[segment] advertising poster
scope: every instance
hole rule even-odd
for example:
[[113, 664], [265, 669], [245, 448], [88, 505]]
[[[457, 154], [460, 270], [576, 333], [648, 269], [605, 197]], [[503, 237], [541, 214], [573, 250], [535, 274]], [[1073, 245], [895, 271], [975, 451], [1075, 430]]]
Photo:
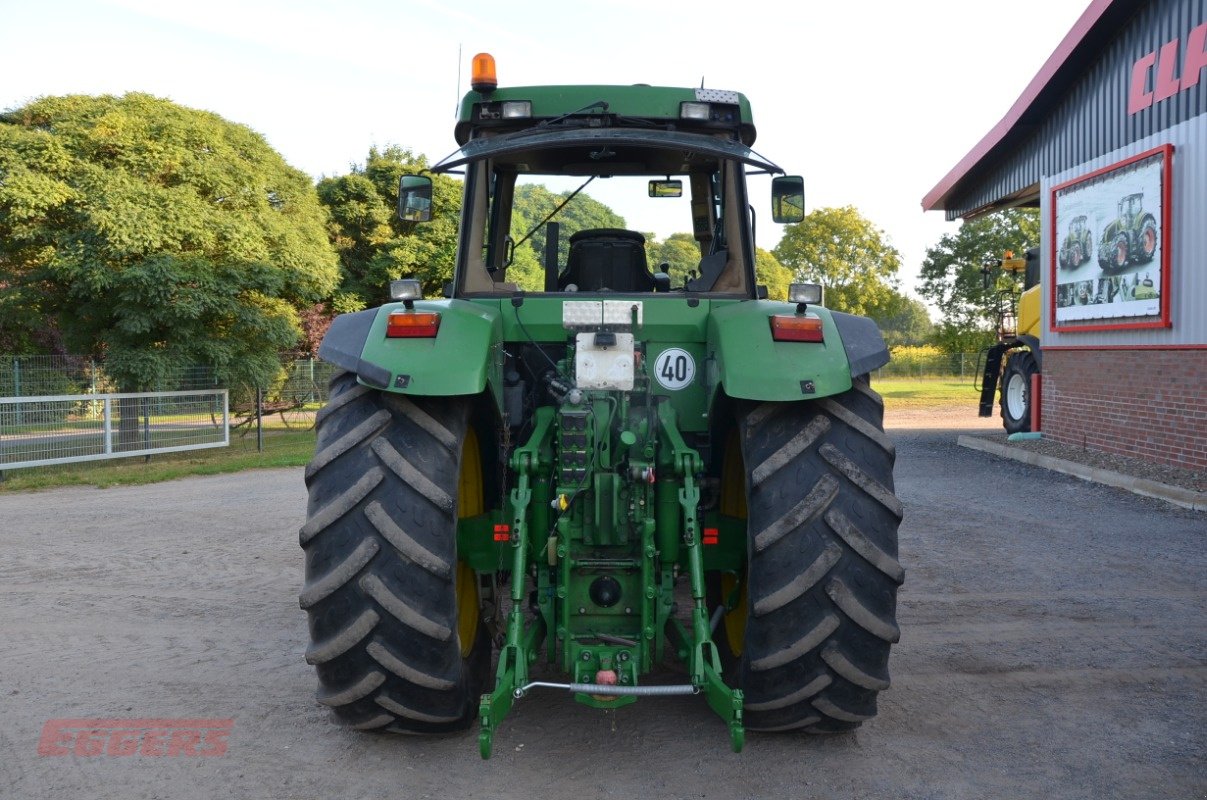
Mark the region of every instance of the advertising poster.
[[1168, 261], [1166, 257], [1168, 230], [1167, 191], [1169, 148], [1162, 148], [1054, 188], [1053, 193], [1054, 328], [1083, 329], [1078, 323], [1099, 322], [1101, 327], [1134, 327], [1156, 318], [1155, 325], [1163, 325], [1164, 309], [1168, 309]]

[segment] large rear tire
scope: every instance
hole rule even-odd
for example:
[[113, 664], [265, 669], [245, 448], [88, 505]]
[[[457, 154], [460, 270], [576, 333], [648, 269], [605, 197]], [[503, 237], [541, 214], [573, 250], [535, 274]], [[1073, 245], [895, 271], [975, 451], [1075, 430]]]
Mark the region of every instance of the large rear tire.
[[468, 403], [460, 398], [416, 399], [359, 386], [354, 375], [345, 372], [332, 378], [329, 404], [318, 413], [316, 454], [305, 471], [309, 495], [306, 524], [299, 530], [307, 568], [299, 605], [308, 612], [311, 642], [305, 657], [319, 675], [318, 701], [330, 707], [338, 721], [355, 728], [421, 733], [438, 733], [464, 729], [471, 723], [489, 672], [492, 645], [478, 616], [475, 574], [456, 559], [457, 515], [481, 512], [480, 462], [468, 420]]
[[738, 424], [748, 526], [748, 566], [738, 605], [724, 616], [724, 631], [718, 631], [721, 652], [732, 659], [732, 672], [745, 695], [745, 723], [751, 730], [825, 733], [851, 730], [876, 714], [876, 694], [889, 686], [888, 659], [891, 645], [900, 638], [895, 616], [897, 589], [905, 575], [897, 559], [897, 530], [903, 514], [893, 484], [894, 447], [883, 431], [883, 402], [864, 376], [845, 394], [815, 401], [753, 404], [740, 411]]

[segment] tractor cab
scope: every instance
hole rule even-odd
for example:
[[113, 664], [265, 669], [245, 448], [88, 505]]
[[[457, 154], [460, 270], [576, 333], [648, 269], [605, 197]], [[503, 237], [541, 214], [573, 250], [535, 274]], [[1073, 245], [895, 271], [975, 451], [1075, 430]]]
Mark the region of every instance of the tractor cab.
[[1133, 193], [1121, 199], [1119, 203], [1119, 217], [1125, 219], [1133, 219], [1143, 211], [1143, 193]]
[[[804, 183], [750, 148], [755, 136], [748, 101], [739, 92], [642, 86], [499, 87], [481, 74], [464, 100], [456, 133], [460, 148], [432, 168], [432, 172], [464, 175], [462, 227], [454, 280], [446, 288], [446, 296], [471, 299], [522, 293], [704, 294], [735, 299], [755, 299], [759, 296], [754, 269], [756, 216], [746, 192], [747, 174], [780, 174], [772, 181], [771, 218], [780, 223], [800, 222], [804, 215]], [[657, 258], [643, 232], [671, 226], [691, 233], [690, 255], [680, 252], [674, 263]], [[404, 219], [431, 196], [423, 176], [404, 176], [398, 206]], [[639, 210], [640, 219], [622, 220], [587, 194]]]

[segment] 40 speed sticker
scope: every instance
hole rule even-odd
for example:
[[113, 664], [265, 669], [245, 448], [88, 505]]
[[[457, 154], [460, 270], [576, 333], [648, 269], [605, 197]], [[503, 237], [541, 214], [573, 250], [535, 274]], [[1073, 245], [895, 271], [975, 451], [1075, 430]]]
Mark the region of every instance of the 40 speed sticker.
[[670, 348], [663, 351], [657, 358], [654, 365], [654, 375], [658, 383], [667, 390], [681, 390], [693, 381], [695, 373], [695, 364], [692, 355], [682, 348]]

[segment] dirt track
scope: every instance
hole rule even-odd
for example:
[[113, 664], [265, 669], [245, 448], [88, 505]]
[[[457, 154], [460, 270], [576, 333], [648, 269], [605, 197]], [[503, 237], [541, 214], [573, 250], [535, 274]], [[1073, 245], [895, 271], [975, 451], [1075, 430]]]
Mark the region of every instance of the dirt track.
[[[700, 700], [652, 699], [610, 715], [580, 706], [560, 694], [534, 694], [520, 703], [498, 734], [494, 760], [480, 762], [473, 733], [435, 740], [368, 736], [335, 728], [313, 699], [313, 673], [302, 661], [307, 629], [296, 599], [302, 571], [296, 533], [305, 512], [301, 470], [267, 471], [111, 490], [69, 489], [0, 497], [0, 798], [94, 798], [575, 797], [1199, 798], [1207, 791], [1207, 619], [1205, 516], [956, 447], [955, 432], [933, 427], [995, 424], [930, 412], [893, 418], [899, 449], [897, 485], [906, 509], [900, 545], [907, 576], [898, 606], [903, 638], [891, 661], [893, 688], [881, 696], [880, 715], [854, 735], [831, 738], [750, 735], [745, 753], [730, 754], [723, 728]], [[228, 750], [222, 757], [38, 756], [43, 723], [54, 718], [233, 718]]]

